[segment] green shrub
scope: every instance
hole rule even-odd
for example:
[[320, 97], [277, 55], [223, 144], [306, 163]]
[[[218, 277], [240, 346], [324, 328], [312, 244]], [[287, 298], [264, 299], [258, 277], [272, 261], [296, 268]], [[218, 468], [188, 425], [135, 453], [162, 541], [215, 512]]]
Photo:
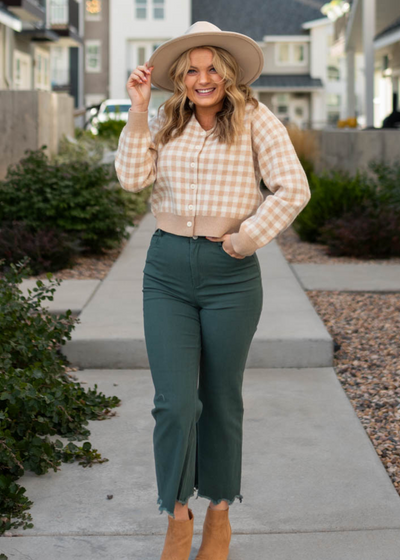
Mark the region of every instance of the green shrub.
[[374, 195], [374, 189], [365, 172], [358, 172], [353, 176], [346, 172], [342, 171], [334, 171], [330, 170], [318, 175], [312, 172], [309, 179], [309, 183], [311, 192], [311, 198], [307, 205], [297, 217], [293, 223], [293, 227], [303, 241], [316, 242], [321, 228], [328, 220], [339, 217], [357, 207], [362, 206], [363, 202], [371, 199]]
[[98, 134], [99, 138], [105, 139], [118, 138], [120, 135], [123, 128], [126, 124], [126, 121], [122, 119], [109, 119], [105, 121], [97, 123]]
[[71, 140], [64, 135], [60, 140], [58, 153], [51, 157], [51, 163], [56, 164], [68, 163], [75, 161], [86, 161], [95, 164], [100, 164], [106, 149], [113, 149], [108, 142], [101, 142], [91, 132], [89, 137], [89, 135], [80, 136], [80, 138]]
[[123, 238], [127, 238], [126, 225], [132, 225], [120, 188], [109, 186], [110, 170], [108, 165], [96, 165], [84, 160], [73, 161], [57, 164], [50, 163], [44, 151], [46, 145], [38, 150], [25, 150], [29, 154], [13, 167], [9, 168], [5, 180], [0, 183], [0, 222], [21, 221], [32, 231], [38, 231], [44, 228], [56, 229], [67, 233], [72, 241], [79, 241], [84, 250], [96, 253], [118, 246]]
[[399, 209], [400, 210], [400, 161], [394, 161], [391, 165], [376, 161], [371, 161], [369, 167], [375, 176], [377, 203], [382, 206]]
[[358, 172], [353, 176], [343, 171], [331, 171], [316, 175], [313, 171], [309, 179], [311, 194], [310, 201], [293, 223], [293, 228], [298, 232], [301, 239], [310, 242], [318, 242], [328, 245], [328, 254], [335, 255], [376, 258], [382, 258], [399, 255], [400, 217], [400, 162], [395, 162], [391, 165], [373, 160], [368, 165], [370, 173]]
[[400, 212], [396, 209], [384, 207], [380, 208], [371, 204], [367, 207], [355, 209], [339, 218], [330, 219], [321, 229], [318, 241], [327, 245], [327, 253], [334, 256], [350, 256], [358, 258], [387, 258], [400, 256]]
[[[25, 495], [25, 489], [16, 482], [27, 470], [40, 475], [52, 470], [56, 472], [62, 463], [79, 460], [79, 465], [86, 466], [106, 461], [87, 440], [81, 447], [72, 442], [87, 439], [90, 434], [87, 425], [89, 420], [102, 420], [110, 416], [110, 409], [120, 405], [119, 397], [107, 397], [97, 390], [97, 384], [91, 389], [86, 390], [65, 370], [69, 362], [59, 350], [67, 339], [71, 339], [71, 331], [79, 320], [71, 318], [71, 311], [55, 316], [40, 305], [43, 300], [52, 300], [56, 284], [60, 285], [61, 279], [52, 280], [52, 274], [48, 272], [49, 286], [39, 280], [26, 298], [18, 286], [26, 275], [27, 257], [10, 269], [0, 281], [0, 535], [12, 528], [33, 526], [30, 522], [32, 518], [28, 511], [32, 503]], [[49, 439], [58, 435], [69, 440], [66, 445], [58, 439]]]
[[310, 181], [312, 173], [314, 172], [314, 162], [306, 157], [299, 155], [299, 160], [306, 174], [309, 181]]
[[30, 231], [26, 225], [22, 222], [13, 221], [12, 223], [5, 223], [0, 226], [0, 260], [3, 259], [4, 264], [2, 268], [9, 266], [11, 262], [16, 262], [20, 260], [25, 256], [29, 257], [30, 263], [31, 274], [36, 275], [46, 271], [56, 271], [60, 269], [73, 264], [73, 258], [75, 254], [79, 252], [79, 246], [71, 241], [67, 233], [48, 228], [35, 231]]

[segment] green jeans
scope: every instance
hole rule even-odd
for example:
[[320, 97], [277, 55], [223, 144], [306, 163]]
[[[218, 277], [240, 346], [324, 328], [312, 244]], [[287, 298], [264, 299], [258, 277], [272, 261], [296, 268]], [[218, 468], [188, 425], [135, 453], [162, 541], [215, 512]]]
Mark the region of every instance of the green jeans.
[[250, 345], [256, 330], [262, 310], [263, 296], [260, 266], [256, 253], [241, 260], [231, 256], [222, 248], [222, 242], [213, 242], [203, 236], [189, 237], [174, 234], [157, 229], [152, 236], [143, 273], [143, 312], [146, 347], [155, 394], [151, 413], [155, 420], [153, 439], [159, 510], [174, 517], [175, 501], [185, 504], [194, 493], [217, 504], [224, 500], [232, 504], [236, 498], [244, 499], [240, 492], [242, 460], [243, 406], [242, 391], [243, 375]]

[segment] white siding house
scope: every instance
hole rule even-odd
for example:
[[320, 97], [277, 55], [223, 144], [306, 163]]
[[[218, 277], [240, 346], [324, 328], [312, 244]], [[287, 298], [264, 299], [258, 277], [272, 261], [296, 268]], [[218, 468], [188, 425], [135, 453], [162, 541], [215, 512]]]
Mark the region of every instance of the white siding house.
[[[148, 60], [158, 45], [185, 32], [191, 24], [191, 3], [187, 0], [111, 0], [110, 9], [110, 98], [128, 98], [126, 83], [131, 72], [138, 65]], [[171, 93], [154, 88], [151, 95], [150, 112], [154, 114], [155, 110]]]

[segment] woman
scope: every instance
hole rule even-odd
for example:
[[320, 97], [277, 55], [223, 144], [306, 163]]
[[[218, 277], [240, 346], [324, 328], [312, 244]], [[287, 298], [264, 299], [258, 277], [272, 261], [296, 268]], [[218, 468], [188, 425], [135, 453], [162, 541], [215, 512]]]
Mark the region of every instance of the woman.
[[[151, 203], [157, 226], [148, 249], [143, 280], [143, 307], [146, 345], [155, 393], [152, 414], [156, 422], [153, 435], [159, 510], [170, 514], [161, 560], [188, 560], [190, 553], [193, 531], [193, 512], [187, 505], [196, 488], [197, 495], [210, 500], [203, 526], [202, 542], [196, 560], [227, 560], [232, 532], [227, 511], [236, 498], [240, 499], [243, 409], [242, 386], [246, 359], [262, 311], [263, 295], [260, 267], [256, 251], [269, 242], [289, 225], [308, 202], [310, 193], [306, 176], [283, 124], [266, 106], [255, 99], [249, 86], [262, 72], [263, 54], [257, 43], [245, 35], [223, 31], [209, 22], [196, 22], [183, 35], [161, 45], [146, 64], [136, 67], [128, 79], [127, 90], [132, 102], [127, 124], [121, 133], [115, 164], [121, 186], [126, 190], [137, 192], [153, 184]], [[173, 93], [148, 123], [148, 112], [151, 83]], [[272, 194], [264, 200], [259, 187], [262, 178]]]

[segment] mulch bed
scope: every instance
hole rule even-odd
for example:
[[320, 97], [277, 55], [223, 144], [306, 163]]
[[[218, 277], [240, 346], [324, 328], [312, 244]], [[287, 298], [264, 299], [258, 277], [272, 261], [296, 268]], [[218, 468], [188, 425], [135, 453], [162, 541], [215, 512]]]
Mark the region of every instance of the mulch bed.
[[[97, 279], [101, 280], [105, 279], [111, 268], [127, 244], [130, 239], [125, 239], [118, 248], [110, 250], [105, 250], [103, 255], [89, 255], [77, 257], [72, 268], [61, 269], [53, 273], [53, 278], [66, 279], [78, 279], [82, 280], [91, 279]], [[32, 280], [47, 280], [46, 272], [39, 275], [28, 277]], [[145, 214], [136, 217], [133, 221], [135, 228], [138, 227]]]
[[306, 291], [308, 296], [335, 342], [334, 366], [338, 377], [344, 389], [398, 493], [400, 494], [400, 361], [399, 357], [400, 339], [400, 294], [352, 293], [333, 291]]

